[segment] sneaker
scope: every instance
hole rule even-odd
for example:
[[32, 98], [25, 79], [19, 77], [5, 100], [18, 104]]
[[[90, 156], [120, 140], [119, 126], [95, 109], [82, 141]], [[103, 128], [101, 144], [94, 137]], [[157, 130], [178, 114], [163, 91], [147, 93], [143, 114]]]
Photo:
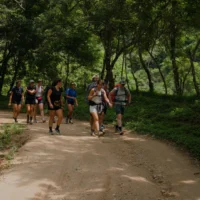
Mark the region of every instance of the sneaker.
[[31, 126], [33, 124], [32, 120], [30, 120], [29, 123]]
[[70, 124], [73, 124], [73, 120], [71, 118], [69, 121]]
[[104, 132], [104, 127], [101, 126], [99, 131], [102, 132]]
[[91, 136], [97, 137], [96, 136], [96, 135], [94, 131], [94, 130], [91, 129]]
[[98, 134], [99, 138], [100, 137], [105, 135], [105, 132], [100, 131]]
[[124, 135], [124, 131], [120, 131], [120, 135]]
[[61, 134], [59, 129], [55, 129], [55, 131], [59, 136]]
[[49, 134], [52, 135], [53, 135], [53, 131], [51, 130], [49, 130]]

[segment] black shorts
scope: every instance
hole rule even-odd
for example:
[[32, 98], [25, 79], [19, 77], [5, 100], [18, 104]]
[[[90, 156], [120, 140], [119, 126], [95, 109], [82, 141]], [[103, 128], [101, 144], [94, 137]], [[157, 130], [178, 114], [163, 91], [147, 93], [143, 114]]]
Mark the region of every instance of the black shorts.
[[25, 104], [35, 105], [36, 103], [35, 99], [26, 99]]
[[75, 103], [76, 102], [68, 101], [67, 100], [67, 104], [69, 104], [74, 105]]
[[21, 100], [12, 100], [12, 104], [17, 104], [18, 105], [22, 104]]
[[58, 110], [63, 109], [59, 106], [53, 106], [53, 108], [50, 107], [49, 102], [48, 105], [48, 110]]

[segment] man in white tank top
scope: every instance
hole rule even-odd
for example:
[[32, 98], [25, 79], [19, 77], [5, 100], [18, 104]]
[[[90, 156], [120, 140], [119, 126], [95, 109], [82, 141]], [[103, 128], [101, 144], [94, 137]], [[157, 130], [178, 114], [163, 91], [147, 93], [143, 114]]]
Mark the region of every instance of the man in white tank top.
[[44, 90], [42, 84], [42, 80], [40, 79], [39, 78], [38, 83], [36, 86], [36, 100], [34, 116], [34, 122], [37, 123], [36, 114], [37, 116], [37, 109], [39, 106], [41, 117], [42, 117], [42, 121], [43, 123], [46, 122], [46, 121], [44, 117], [44, 109], [43, 98], [43, 94]]

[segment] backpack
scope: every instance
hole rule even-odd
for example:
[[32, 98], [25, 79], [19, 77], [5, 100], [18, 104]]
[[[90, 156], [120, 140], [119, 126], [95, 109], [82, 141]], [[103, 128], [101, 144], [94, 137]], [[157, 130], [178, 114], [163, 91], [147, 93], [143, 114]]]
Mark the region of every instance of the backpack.
[[[118, 93], [119, 89], [119, 87], [115, 87], [116, 89], [114, 95], [111, 96], [113, 102], [116, 102], [116, 97]], [[125, 92], [125, 93], [126, 98], [129, 94], [128, 89], [125, 87], [124, 86]]]
[[85, 99], [87, 104], [90, 105], [89, 103], [88, 96], [89, 94], [92, 89], [97, 87], [97, 86], [96, 82], [93, 82], [89, 84], [86, 90], [86, 95]]

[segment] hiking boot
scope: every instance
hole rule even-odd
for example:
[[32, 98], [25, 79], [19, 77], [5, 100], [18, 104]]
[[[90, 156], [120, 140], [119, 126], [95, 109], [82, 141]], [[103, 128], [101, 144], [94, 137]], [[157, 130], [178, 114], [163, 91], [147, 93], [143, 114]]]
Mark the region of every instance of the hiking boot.
[[33, 124], [32, 120], [30, 120], [29, 123], [31, 126]]
[[34, 123], [38, 123], [36, 119], [35, 118]]
[[73, 120], [71, 118], [69, 121], [70, 124], [73, 124]]
[[53, 135], [53, 131], [51, 130], [49, 130], [49, 134], [52, 135]]
[[55, 131], [59, 136], [61, 134], [59, 129], [55, 129]]

